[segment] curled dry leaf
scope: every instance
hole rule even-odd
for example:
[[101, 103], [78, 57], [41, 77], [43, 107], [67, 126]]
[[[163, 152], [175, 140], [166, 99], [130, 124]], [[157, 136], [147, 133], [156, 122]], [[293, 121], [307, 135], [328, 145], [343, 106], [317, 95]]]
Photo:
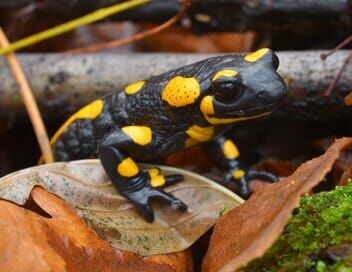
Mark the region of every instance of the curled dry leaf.
[[163, 254], [182, 251], [190, 246], [214, 224], [219, 215], [242, 203], [242, 199], [237, 196], [230, 191], [199, 175], [178, 169], [167, 167], [160, 167], [164, 174], [182, 174], [186, 177], [184, 181], [165, 189], [185, 202], [190, 209], [186, 212], [176, 211], [158, 203], [153, 203], [153, 208], [155, 212], [155, 220], [153, 224], [148, 223], [141, 218], [134, 207], [126, 199], [119, 195], [108, 179], [98, 160], [85, 160], [76, 162], [48, 164], [20, 171], [0, 179], [0, 197], [21, 205], [25, 203], [33, 187], [39, 185], [61, 197], [67, 201], [99, 236], [109, 241], [112, 246], [120, 250], [131, 251], [144, 256]]
[[4, 200], [0, 200], [0, 270], [13, 272], [32, 271], [48, 272], [53, 271], [57, 272], [70, 271], [95, 271], [144, 272], [193, 272], [190, 252], [186, 251], [167, 255], [147, 257], [142, 257], [130, 252], [122, 252], [114, 248], [106, 241], [101, 239], [90, 229], [83, 222], [76, 212], [61, 199], [47, 192], [41, 188], [37, 187], [32, 190], [31, 196], [40, 214], [31, 211]]
[[313, 187], [318, 184], [331, 169], [334, 163], [338, 158], [341, 150], [352, 144], [352, 138], [343, 138], [338, 140], [327, 150], [325, 154], [304, 163], [290, 176], [275, 184], [268, 185], [254, 193], [251, 198], [242, 205], [234, 209], [220, 218], [217, 222], [212, 235], [208, 251], [203, 262], [203, 271], [205, 272], [222, 271], [220, 272], [234, 271], [243, 266], [252, 260], [263, 255], [267, 249], [271, 246], [282, 232], [289, 219], [294, 208], [298, 206], [301, 195], [310, 192]]

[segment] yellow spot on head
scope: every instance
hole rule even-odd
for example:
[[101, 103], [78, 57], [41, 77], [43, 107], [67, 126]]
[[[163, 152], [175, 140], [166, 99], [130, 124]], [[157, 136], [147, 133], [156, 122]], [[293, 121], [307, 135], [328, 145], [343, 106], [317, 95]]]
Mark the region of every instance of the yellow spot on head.
[[172, 106], [177, 107], [182, 107], [194, 103], [197, 98], [199, 97], [200, 93], [200, 86], [198, 82], [195, 78], [191, 77], [192, 78], [186, 78], [181, 76], [177, 76], [170, 80], [165, 87], [162, 93], [162, 99]]
[[164, 185], [166, 181], [165, 180], [164, 176], [160, 175], [156, 175], [158, 176], [152, 176], [151, 178], [151, 182], [150, 180], [152, 187], [159, 187]]
[[138, 166], [135, 163], [130, 157], [129, 157], [125, 159], [118, 164], [117, 169], [117, 173], [122, 176], [125, 177], [132, 177], [138, 174], [139, 170]]
[[239, 152], [235, 144], [230, 140], [226, 140], [224, 143], [223, 148], [223, 152], [226, 158], [229, 159], [235, 159], [239, 157]]
[[252, 53], [248, 54], [244, 57], [245, 61], [250, 62], [255, 62], [262, 58], [269, 50], [268, 48], [263, 48], [261, 49], [260, 49]]
[[212, 81], [214, 81], [221, 77], [235, 77], [238, 73], [237, 71], [233, 70], [222, 70], [218, 72], [217, 72], [212, 79]]
[[192, 126], [186, 131], [186, 135], [187, 134], [193, 139], [200, 142], [205, 142], [209, 140], [213, 137], [214, 131], [214, 127], [202, 127], [195, 125]]
[[76, 120], [79, 119], [94, 119], [99, 116], [103, 109], [103, 104], [104, 106], [103, 100], [99, 99], [98, 99], [80, 109], [80, 110], [71, 116], [59, 129], [54, 135], [51, 139], [49, 143], [54, 144], [55, 142], [66, 129], [66, 128]]
[[205, 96], [202, 100], [200, 105], [200, 109], [203, 114], [214, 114], [215, 112], [212, 97], [210, 96]]
[[232, 175], [234, 179], [239, 179], [245, 175], [245, 172], [242, 170], [237, 170], [233, 171]]
[[145, 83], [145, 81], [140, 81], [133, 83], [129, 85], [125, 88], [125, 93], [129, 95], [135, 94], [136, 93], [140, 91], [144, 85]]
[[122, 128], [122, 131], [132, 139], [134, 143], [136, 143], [140, 145], [145, 145], [150, 143], [152, 139], [152, 133], [151, 128], [144, 126], [127, 126]]
[[200, 104], [200, 109], [204, 117], [208, 122], [209, 123], [213, 125], [218, 125], [229, 124], [239, 122], [241, 121], [253, 119], [265, 116], [271, 114], [271, 111], [260, 114], [253, 116], [245, 117], [225, 118], [220, 118], [212, 117], [208, 116], [211, 115], [215, 114], [215, 111], [213, 103], [213, 98], [210, 96], [205, 96], [202, 100]]

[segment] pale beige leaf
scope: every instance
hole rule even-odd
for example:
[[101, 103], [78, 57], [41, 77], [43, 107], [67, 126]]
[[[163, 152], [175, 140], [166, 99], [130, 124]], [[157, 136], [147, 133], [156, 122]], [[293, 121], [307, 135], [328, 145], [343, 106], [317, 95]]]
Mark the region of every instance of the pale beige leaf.
[[38, 185], [66, 200], [78, 213], [91, 228], [95, 230], [100, 237], [109, 241], [112, 246], [118, 249], [132, 251], [145, 256], [170, 253], [184, 250], [190, 246], [214, 224], [219, 215], [237, 206], [243, 202], [241, 198], [219, 185], [199, 175], [175, 168], [167, 167], [161, 167], [163, 174], [182, 174], [186, 177], [184, 181], [165, 189], [185, 202], [190, 209], [186, 212], [176, 211], [158, 203], [153, 203], [153, 208], [155, 212], [155, 223], [149, 224], [143, 220], [131, 203], [119, 195], [108, 179], [98, 160], [84, 160], [67, 163], [56, 163], [30, 168], [11, 174], [0, 179], [0, 197], [21, 205], [25, 203], [33, 187]]

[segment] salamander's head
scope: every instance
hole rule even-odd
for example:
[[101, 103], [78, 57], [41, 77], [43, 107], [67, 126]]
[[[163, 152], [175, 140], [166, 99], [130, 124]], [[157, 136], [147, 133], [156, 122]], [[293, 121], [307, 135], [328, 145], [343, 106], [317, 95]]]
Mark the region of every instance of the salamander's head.
[[200, 104], [200, 110], [207, 121], [212, 124], [227, 124], [245, 120], [257, 118], [271, 113], [275, 107], [286, 95], [287, 91], [284, 82], [277, 72], [279, 61], [278, 57], [270, 49], [264, 48], [243, 57], [231, 55], [216, 58], [207, 69], [209, 71], [208, 75], [211, 80], [210, 84], [201, 99]]

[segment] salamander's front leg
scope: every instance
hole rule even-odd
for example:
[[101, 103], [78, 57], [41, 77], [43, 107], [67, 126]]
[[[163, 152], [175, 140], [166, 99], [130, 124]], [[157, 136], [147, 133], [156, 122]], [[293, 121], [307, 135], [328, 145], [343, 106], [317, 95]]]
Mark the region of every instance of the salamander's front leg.
[[212, 142], [208, 144], [212, 156], [219, 165], [221, 167], [226, 170], [225, 174], [223, 178], [224, 182], [227, 183], [233, 181], [235, 181], [239, 189], [239, 193], [243, 198], [247, 198], [250, 194], [249, 186], [249, 182], [254, 179], [261, 179], [270, 182], [275, 182], [279, 179], [274, 175], [267, 172], [253, 170], [245, 171], [241, 168], [239, 160], [239, 152], [236, 146], [233, 141], [224, 137], [219, 137]]
[[[139, 210], [148, 222], [154, 221], [154, 214], [150, 204], [150, 199], [158, 199], [169, 205], [174, 209], [187, 210], [187, 206], [180, 200], [158, 188], [159, 187], [170, 185], [183, 179], [183, 175], [175, 175], [165, 176], [161, 175], [159, 170], [154, 168], [148, 171], [144, 171], [139, 168], [132, 158], [128, 155], [130, 150], [134, 150], [140, 148], [143, 150], [143, 137], [150, 137], [147, 135], [143, 135], [143, 133], [149, 133], [145, 127], [138, 127], [134, 126], [132, 130], [134, 130], [134, 135], [129, 135], [120, 130], [112, 133], [106, 137], [100, 145], [99, 150], [100, 159], [105, 170], [114, 185], [122, 195], [132, 202]], [[139, 139], [134, 138], [135, 142], [131, 136]], [[130, 130], [124, 130], [128, 132]]]

